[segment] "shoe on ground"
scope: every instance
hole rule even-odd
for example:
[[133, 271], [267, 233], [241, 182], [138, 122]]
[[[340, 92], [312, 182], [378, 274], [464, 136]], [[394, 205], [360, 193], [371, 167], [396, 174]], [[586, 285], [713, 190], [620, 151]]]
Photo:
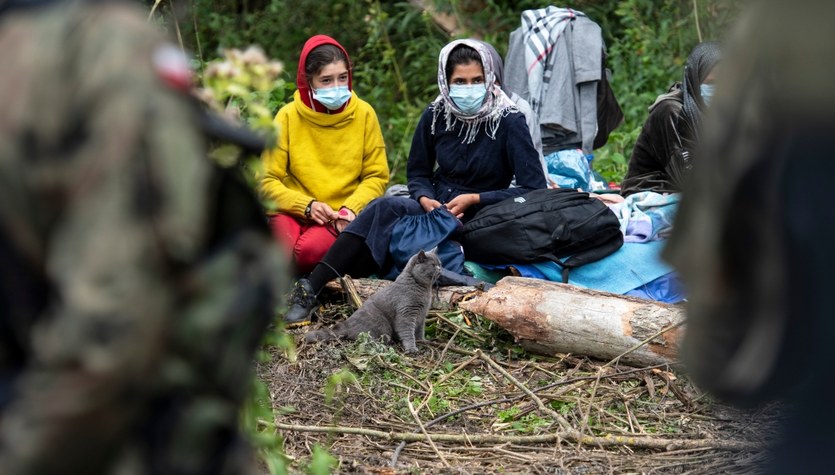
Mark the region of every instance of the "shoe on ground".
[[311, 315], [318, 305], [316, 296], [308, 279], [299, 279], [295, 284], [288, 300], [289, 309], [284, 317], [286, 327], [295, 327], [309, 324]]

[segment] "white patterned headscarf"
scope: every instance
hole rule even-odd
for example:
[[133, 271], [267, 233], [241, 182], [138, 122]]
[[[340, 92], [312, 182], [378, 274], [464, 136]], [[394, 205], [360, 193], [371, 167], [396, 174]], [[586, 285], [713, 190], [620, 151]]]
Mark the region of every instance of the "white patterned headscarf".
[[[440, 94], [433, 102], [433, 117], [431, 131], [434, 135], [438, 118], [443, 115], [445, 123], [445, 130], [450, 130], [459, 122], [465, 125], [461, 130], [464, 135], [463, 143], [473, 143], [483, 124], [488, 136], [495, 140], [497, 130], [502, 118], [508, 114], [520, 112], [515, 105], [496, 83], [495, 69], [492, 56], [486, 46], [481, 41], [466, 39], [453, 41], [445, 46], [440, 52], [437, 77]], [[449, 94], [449, 86], [446, 76], [446, 66], [450, 54], [458, 45], [465, 45], [477, 51], [481, 59], [487, 92], [484, 102], [479, 110], [474, 114], [467, 115], [454, 103]]]

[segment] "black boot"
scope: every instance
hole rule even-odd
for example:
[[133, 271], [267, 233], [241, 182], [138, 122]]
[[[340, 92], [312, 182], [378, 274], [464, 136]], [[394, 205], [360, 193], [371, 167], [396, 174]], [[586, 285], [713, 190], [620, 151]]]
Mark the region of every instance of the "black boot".
[[296, 281], [288, 300], [289, 308], [284, 318], [285, 323], [287, 327], [301, 326], [310, 323], [310, 317], [313, 312], [318, 306], [316, 295], [308, 279], [303, 278]]

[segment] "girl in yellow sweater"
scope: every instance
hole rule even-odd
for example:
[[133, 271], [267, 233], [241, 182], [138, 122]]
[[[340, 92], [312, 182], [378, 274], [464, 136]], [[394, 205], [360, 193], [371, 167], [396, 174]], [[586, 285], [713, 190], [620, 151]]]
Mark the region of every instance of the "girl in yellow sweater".
[[316, 265], [341, 232], [371, 200], [382, 195], [388, 182], [389, 172], [382, 133], [374, 109], [352, 91], [352, 75], [350, 61], [346, 51], [336, 40], [324, 35], [316, 35], [308, 40], [303, 47], [297, 74], [297, 88], [293, 101], [280, 109], [274, 121], [279, 125], [279, 136], [276, 147], [264, 154], [265, 175], [261, 182], [261, 194], [276, 205], [279, 214], [270, 217], [270, 224], [274, 235], [293, 259], [297, 275], [307, 273]]

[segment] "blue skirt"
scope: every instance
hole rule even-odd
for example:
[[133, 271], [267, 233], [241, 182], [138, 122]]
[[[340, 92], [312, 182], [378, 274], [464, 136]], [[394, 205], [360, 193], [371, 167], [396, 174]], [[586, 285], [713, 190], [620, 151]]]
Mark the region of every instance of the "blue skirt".
[[409, 215], [420, 215], [425, 213], [421, 205], [413, 199], [404, 197], [381, 197], [373, 201], [342, 231], [362, 237], [365, 241], [375, 261], [380, 268], [384, 267], [389, 250], [389, 246], [394, 226], [401, 217]]

